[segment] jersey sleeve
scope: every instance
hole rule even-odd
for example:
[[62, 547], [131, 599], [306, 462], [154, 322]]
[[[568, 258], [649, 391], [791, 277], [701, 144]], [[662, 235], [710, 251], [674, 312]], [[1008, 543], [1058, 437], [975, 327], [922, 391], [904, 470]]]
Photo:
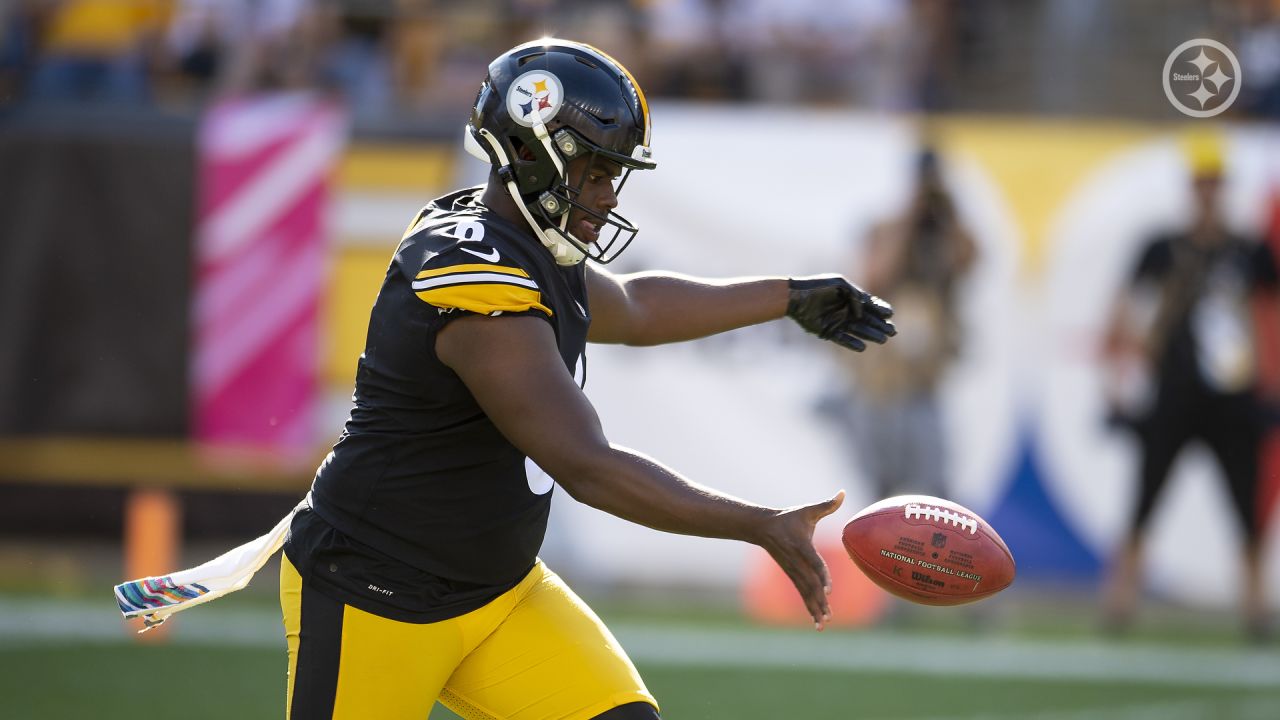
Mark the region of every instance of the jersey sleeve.
[[1140, 283], [1161, 281], [1172, 268], [1173, 260], [1173, 242], [1170, 237], [1158, 236], [1144, 246], [1130, 274], [1130, 282], [1135, 285]]
[[[540, 313], [549, 319], [554, 314], [550, 306], [544, 301], [542, 292], [536, 280], [524, 269], [514, 264], [504, 262], [496, 249], [481, 243], [467, 243], [466, 247], [455, 247], [430, 259], [412, 280], [412, 289], [420, 300], [444, 311], [459, 310], [485, 315], [524, 313]], [[486, 262], [491, 256], [496, 262]]]

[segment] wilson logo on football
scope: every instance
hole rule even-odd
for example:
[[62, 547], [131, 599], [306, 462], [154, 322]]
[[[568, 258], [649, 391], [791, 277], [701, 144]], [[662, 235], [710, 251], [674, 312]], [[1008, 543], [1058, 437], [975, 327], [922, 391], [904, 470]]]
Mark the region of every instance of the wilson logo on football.
[[976, 534], [978, 530], [978, 524], [976, 519], [942, 508], [911, 503], [903, 507], [906, 519], [928, 519], [943, 522], [949, 525], [955, 525], [961, 529], [966, 529], [971, 534]]

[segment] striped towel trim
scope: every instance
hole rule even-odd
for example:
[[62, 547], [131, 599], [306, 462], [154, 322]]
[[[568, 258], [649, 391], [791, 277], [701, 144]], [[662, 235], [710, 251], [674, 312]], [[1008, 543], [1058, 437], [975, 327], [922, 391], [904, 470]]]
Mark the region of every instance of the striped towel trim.
[[199, 583], [180, 585], [174, 582], [171, 576], [147, 578], [128, 582], [115, 586], [115, 595], [122, 613], [128, 617], [147, 611], [178, 604], [202, 596], [210, 590]]
[[143, 578], [119, 584], [113, 588], [121, 612], [127, 618], [142, 617], [144, 624], [143, 632], [161, 624], [171, 615], [236, 591], [246, 586], [255, 574], [283, 545], [292, 518], [297, 511], [309, 505], [309, 493], [292, 511], [278, 522], [268, 533], [235, 548], [197, 567], [160, 576]]

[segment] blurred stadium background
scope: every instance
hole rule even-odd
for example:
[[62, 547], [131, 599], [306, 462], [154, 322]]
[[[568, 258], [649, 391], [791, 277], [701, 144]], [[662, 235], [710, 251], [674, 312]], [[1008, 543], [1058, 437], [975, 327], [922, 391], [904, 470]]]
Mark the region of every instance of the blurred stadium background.
[[[889, 601], [842, 558], [835, 519], [819, 529], [838, 583], [835, 631], [807, 633], [794, 594], [751, 547], [649, 532], [558, 497], [544, 556], [598, 609], [629, 649], [671, 718], [1280, 718], [1280, 652], [1242, 627], [1240, 532], [1209, 454], [1186, 452], [1157, 511], [1146, 553], [1147, 600], [1129, 633], [1105, 634], [1100, 591], [1135, 498], [1135, 445], [1108, 427], [1102, 351], [1108, 312], [1145, 238], [1190, 216], [1188, 133], [1212, 134], [1225, 172], [1223, 219], [1238, 232], [1280, 244], [1280, 4], [1270, 0], [609, 0], [0, 0], [0, 716], [8, 718], [134, 717], [139, 706], [172, 708], [187, 717], [280, 717], [286, 664], [270, 564], [249, 588], [137, 639], [111, 602], [112, 583], [194, 565], [262, 532], [295, 503], [343, 422], [370, 305], [403, 227], [422, 204], [450, 188], [483, 180], [485, 168], [461, 152], [461, 130], [488, 59], [514, 44], [549, 33], [593, 43], [627, 64], [652, 98], [658, 171], [628, 182], [621, 207], [644, 231], [620, 265], [714, 275], [840, 271], [865, 282], [867, 237], [910, 203], [916, 156], [925, 137], [939, 149], [944, 183], [976, 247], [974, 264], [956, 288], [959, 353], [941, 378], [946, 494], [981, 513], [1001, 531], [1019, 561], [1020, 580], [1006, 593], [971, 608], [930, 609]], [[650, 453], [699, 481], [760, 502], [791, 504], [847, 488], [846, 517], [876, 497], [844, 412], [861, 389], [835, 353], [781, 323], [663, 349], [593, 348], [587, 387], [612, 440]], [[1215, 120], [1188, 120], [1165, 99], [1160, 71], [1175, 46], [1205, 36], [1234, 48], [1244, 74], [1236, 104]], [[1280, 454], [1267, 447], [1258, 517], [1271, 521], [1280, 491]], [[1280, 607], [1280, 530], [1265, 521], [1270, 608]], [[1274, 388], [1277, 328], [1264, 326], [1259, 358]]]

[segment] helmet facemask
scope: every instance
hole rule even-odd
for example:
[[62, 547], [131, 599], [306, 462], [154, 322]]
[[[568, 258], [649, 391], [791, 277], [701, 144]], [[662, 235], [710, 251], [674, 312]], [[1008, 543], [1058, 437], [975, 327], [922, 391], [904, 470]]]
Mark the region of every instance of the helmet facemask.
[[[616, 179], [611, 180], [615, 197], [619, 197], [632, 170], [654, 168], [649, 149], [638, 145], [630, 157], [606, 149], [588, 140], [573, 128], [561, 127], [551, 134], [552, 152], [558, 155], [559, 181], [538, 195], [530, 207], [543, 222], [544, 227], [559, 234], [573, 244], [586, 256], [601, 264], [609, 263], [624, 251], [635, 238], [638, 228], [623, 216], [611, 209], [604, 214], [578, 201], [593, 167], [602, 161], [620, 166], [621, 171]], [[597, 226], [599, 235], [595, 240], [589, 242], [573, 236], [566, 226], [574, 210]], [[572, 183], [568, 172], [570, 163], [582, 160], [583, 168], [576, 181]]]

